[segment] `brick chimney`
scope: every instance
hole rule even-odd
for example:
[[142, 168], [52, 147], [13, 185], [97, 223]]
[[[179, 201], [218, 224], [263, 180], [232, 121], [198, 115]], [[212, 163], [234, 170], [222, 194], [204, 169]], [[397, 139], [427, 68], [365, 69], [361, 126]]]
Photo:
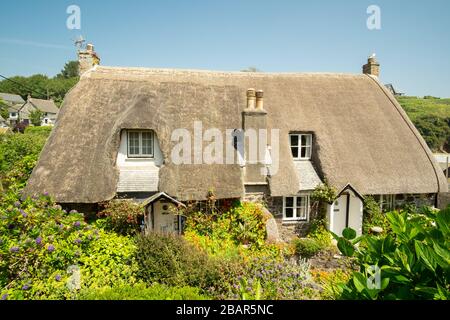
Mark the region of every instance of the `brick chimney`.
[[380, 71], [380, 65], [377, 61], [374, 53], [368, 58], [368, 62], [363, 67], [363, 73], [365, 74], [372, 75], [376, 77], [379, 77]]
[[79, 70], [79, 74], [80, 76], [93, 67], [100, 64], [100, 59], [94, 50], [94, 46], [91, 44], [87, 44], [85, 49], [80, 49], [78, 52]]

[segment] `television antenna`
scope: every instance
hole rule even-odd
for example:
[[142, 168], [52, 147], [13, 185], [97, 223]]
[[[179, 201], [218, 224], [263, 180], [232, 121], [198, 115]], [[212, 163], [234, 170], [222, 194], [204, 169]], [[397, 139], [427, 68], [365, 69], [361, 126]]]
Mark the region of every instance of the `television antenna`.
[[75, 45], [79, 51], [80, 50], [83, 48], [86, 41], [83, 37], [83, 36], [79, 35], [81, 36], [79, 36], [75, 39], [73, 40]]

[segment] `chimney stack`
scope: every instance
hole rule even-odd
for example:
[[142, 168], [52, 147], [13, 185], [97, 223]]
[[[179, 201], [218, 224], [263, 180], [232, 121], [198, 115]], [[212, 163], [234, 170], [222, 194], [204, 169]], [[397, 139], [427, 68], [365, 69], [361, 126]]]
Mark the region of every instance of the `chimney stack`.
[[363, 67], [363, 73], [377, 77], [379, 77], [380, 71], [380, 65], [377, 61], [374, 53], [368, 58], [368, 62]]
[[96, 65], [99, 65], [100, 61], [100, 59], [94, 50], [94, 45], [92, 44], [87, 44], [85, 49], [80, 49], [78, 52], [79, 70], [79, 74], [80, 76], [90, 69]]

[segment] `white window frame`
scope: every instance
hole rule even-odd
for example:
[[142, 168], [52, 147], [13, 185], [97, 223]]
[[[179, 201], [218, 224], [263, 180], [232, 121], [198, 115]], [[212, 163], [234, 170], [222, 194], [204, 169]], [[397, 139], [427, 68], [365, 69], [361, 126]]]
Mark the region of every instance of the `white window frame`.
[[[154, 132], [149, 130], [127, 130], [127, 157], [132, 159], [137, 158], [154, 158], [154, 149], [155, 139]], [[131, 132], [140, 134], [139, 135], [139, 143], [138, 141], [139, 153], [137, 154], [131, 154], [130, 151], [130, 142], [129, 144], [130, 135], [129, 135]], [[144, 133], [150, 133], [151, 135], [151, 153], [149, 154], [143, 154], [142, 151], [142, 134]]]
[[[283, 221], [288, 222], [298, 222], [303, 221], [307, 222], [309, 221], [310, 209], [310, 195], [306, 194], [302, 194], [300, 195], [285, 197], [283, 197]], [[299, 198], [305, 198], [306, 202], [305, 217], [301, 217], [297, 215], [297, 211], [300, 207], [297, 206], [297, 199]], [[286, 199], [288, 198], [293, 198], [293, 207], [288, 207], [293, 209], [293, 217], [286, 217]]]
[[[309, 160], [311, 159], [312, 151], [313, 139], [313, 135], [310, 133], [290, 133], [289, 136], [289, 142], [291, 153], [293, 157], [294, 160]], [[297, 136], [298, 138], [298, 144], [297, 146], [293, 146], [291, 143], [291, 137], [293, 136]], [[308, 144], [303, 145], [302, 142], [302, 137], [304, 136], [308, 136], [310, 142], [309, 146]], [[296, 158], [292, 153], [292, 147], [296, 147], [298, 148], [298, 155]], [[301, 156], [302, 152], [302, 148], [306, 148], [306, 153], [305, 158]], [[308, 152], [309, 149], [309, 154]]]

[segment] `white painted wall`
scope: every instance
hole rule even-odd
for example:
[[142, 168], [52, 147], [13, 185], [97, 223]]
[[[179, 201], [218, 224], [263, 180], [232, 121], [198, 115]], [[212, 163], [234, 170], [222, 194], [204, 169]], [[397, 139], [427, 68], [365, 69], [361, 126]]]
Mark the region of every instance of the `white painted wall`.
[[138, 167], [144, 169], [149, 168], [160, 167], [163, 163], [163, 157], [156, 134], [153, 136], [155, 137], [154, 144], [154, 158], [127, 158], [127, 134], [126, 130], [122, 130], [120, 143], [119, 150], [117, 157], [117, 161], [116, 163], [119, 169], [123, 168], [127, 169], [131, 167]]

